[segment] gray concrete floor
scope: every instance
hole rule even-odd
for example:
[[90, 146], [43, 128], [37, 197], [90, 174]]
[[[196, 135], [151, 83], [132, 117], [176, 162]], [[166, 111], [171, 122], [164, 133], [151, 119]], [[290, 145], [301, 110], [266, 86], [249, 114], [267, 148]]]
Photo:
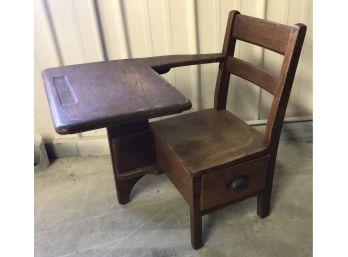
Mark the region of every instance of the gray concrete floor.
[[114, 186], [110, 157], [77, 157], [58, 159], [46, 170], [35, 174], [35, 257], [62, 256], [137, 256], [141, 257], [198, 256], [209, 256], [218, 257], [226, 256], [271, 257], [275, 256], [288, 257], [312, 257], [312, 140], [305, 137], [295, 139], [291, 137], [282, 140], [279, 149], [274, 184], [271, 215], [263, 220], [256, 215], [256, 199], [252, 198], [203, 217], [204, 247], [197, 251], [193, 250], [190, 244], [189, 211], [183, 199], [165, 175], [155, 176], [148, 175], [139, 181], [132, 192], [132, 201], [123, 207], [117, 203]]

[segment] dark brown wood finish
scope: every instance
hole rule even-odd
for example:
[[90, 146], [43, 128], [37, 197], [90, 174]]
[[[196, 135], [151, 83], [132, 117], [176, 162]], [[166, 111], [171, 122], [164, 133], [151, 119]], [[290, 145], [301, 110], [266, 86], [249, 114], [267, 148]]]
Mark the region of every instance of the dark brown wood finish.
[[[123, 123], [177, 113], [191, 108], [191, 103], [164, 80], [153, 74], [152, 69], [159, 74], [167, 73], [171, 68], [183, 66], [217, 62], [225, 60], [220, 52], [215, 54], [177, 55], [161, 56], [103, 62], [99, 62], [66, 66], [46, 69], [42, 74], [52, 116], [57, 134], [73, 134]], [[129, 97], [138, 99], [131, 105], [121, 100], [130, 100]], [[160, 101], [166, 102], [168, 106], [159, 106]], [[137, 104], [142, 107], [137, 109]]]
[[[46, 69], [42, 74], [51, 112], [56, 130], [59, 134], [77, 133], [99, 128], [106, 127], [107, 131], [117, 195], [118, 203], [123, 204], [130, 202], [130, 193], [137, 181], [147, 174], [159, 174], [163, 172], [156, 163], [153, 136], [149, 128], [148, 118], [177, 113], [189, 109], [191, 105], [190, 101], [155, 73], [164, 74], [174, 67], [206, 63], [219, 62], [224, 59], [221, 54], [204, 54], [202, 55], [181, 55], [163, 56], [106, 62], [83, 64]], [[192, 184], [188, 189], [186, 200], [193, 206]]]
[[159, 137], [155, 137], [155, 141], [156, 155], [158, 164], [163, 171], [165, 168], [165, 172], [172, 182], [181, 194], [189, 206], [193, 207], [192, 182], [189, 174], [187, 170], [182, 163], [176, 161], [175, 157], [170, 150], [167, 144], [160, 139]]
[[[150, 123], [155, 137], [165, 142], [171, 153], [175, 154], [180, 162], [186, 169], [190, 176], [200, 176], [215, 169], [221, 168], [265, 154], [267, 150], [268, 145], [264, 142], [262, 134], [226, 110], [208, 109], [186, 114]], [[165, 167], [164, 170], [168, 169], [170, 167]]]
[[284, 25], [277, 23], [258, 18], [248, 16], [244, 15], [237, 15], [234, 21], [234, 26], [232, 32], [233, 38], [254, 44], [281, 54], [285, 54], [289, 40], [291, 28], [290, 26]]
[[[257, 196], [257, 213], [262, 219], [269, 214], [274, 170], [281, 129], [307, 26], [300, 24], [289, 26], [243, 15], [236, 11], [231, 11], [228, 19], [223, 47], [221, 54], [164, 56], [75, 65], [49, 69], [43, 72], [43, 77], [52, 115], [57, 132], [61, 134], [75, 133], [103, 127], [107, 127], [108, 136], [118, 200], [121, 205], [130, 201], [130, 192], [138, 180], [146, 174], [157, 174], [165, 172], [188, 204], [190, 210], [191, 242], [193, 249], [202, 247], [202, 215], [206, 214], [252, 196]], [[174, 67], [219, 62], [219, 66], [214, 99], [214, 109], [203, 110], [150, 123], [149, 118], [181, 112], [191, 107], [190, 101], [156, 73], [164, 74]], [[226, 110], [228, 88], [231, 73], [259, 85], [274, 96], [264, 136]], [[236, 40], [242, 40], [285, 55], [280, 74], [273, 75], [259, 67], [233, 57]]]
[[203, 246], [202, 233], [202, 216], [200, 203], [201, 189], [201, 179], [200, 177], [196, 177], [189, 181], [193, 184], [191, 184], [191, 190], [193, 197], [193, 201], [192, 205], [190, 209], [190, 220], [191, 240], [191, 244], [194, 249], [198, 249], [202, 247]]
[[278, 78], [266, 71], [245, 61], [239, 59], [234, 57], [230, 56], [226, 58], [226, 70], [230, 73], [240, 77], [254, 83], [258, 85], [269, 92], [269, 93], [274, 94], [278, 82]]
[[[108, 139], [111, 156], [115, 184], [118, 202], [121, 204], [127, 204], [130, 200], [130, 194], [132, 189], [138, 180], [147, 173], [146, 169], [137, 170], [139, 168], [155, 163], [155, 157], [153, 145], [151, 141], [149, 146], [142, 143], [144, 142], [140, 136], [139, 138], [139, 132], [143, 131], [148, 132], [148, 122], [146, 121], [136, 123], [116, 126], [107, 128]], [[127, 145], [127, 141], [131, 141], [131, 146], [128, 146], [126, 152], [120, 151], [120, 147]], [[136, 147], [136, 143], [140, 143], [138, 148]], [[117, 155], [122, 152], [121, 156]], [[134, 172], [134, 170], [138, 171]]]
[[207, 54], [185, 55], [178, 55], [160, 56], [143, 58], [135, 59], [143, 62], [160, 74], [166, 73], [172, 68], [186, 66], [190, 65], [203, 64], [218, 62], [222, 62], [224, 60], [224, 56], [220, 53], [214, 54]]
[[153, 136], [149, 128], [148, 121], [138, 122], [110, 127], [107, 128], [110, 147], [114, 161], [115, 169], [118, 179], [127, 179], [133, 177], [139, 167], [141, 167], [148, 173], [157, 171], [151, 167], [156, 161]]
[[[227, 202], [231, 202], [241, 198], [243, 198], [253, 194], [263, 189], [266, 181], [267, 171], [270, 155], [266, 155], [251, 161], [247, 161], [240, 164], [220, 169], [202, 176], [202, 186], [201, 207], [202, 211], [219, 206]], [[231, 188], [231, 183], [232, 181], [239, 178], [245, 178], [246, 180], [245, 185], [237, 188]]]
[[[224, 62], [220, 62], [217, 79], [215, 89], [214, 103], [214, 107], [218, 110], [226, 108], [226, 104], [229, 84], [230, 79], [230, 75], [226, 68], [226, 62], [222, 61]], [[238, 11], [234, 10], [229, 13], [229, 15], [226, 28], [225, 35], [222, 52], [223, 57], [225, 58], [228, 56], [233, 56], [235, 48], [236, 40], [232, 35], [232, 30], [234, 22], [235, 17], [239, 15]]]
[[61, 134], [75, 133], [110, 126], [114, 124], [127, 123], [156, 117], [171, 114], [178, 113], [191, 108], [191, 102], [147, 65], [141, 61], [129, 60], [121, 60], [120, 61], [93, 63], [78, 65], [74, 65], [48, 69], [43, 72], [43, 78], [56, 131]]
[[306, 32], [306, 26], [303, 24], [296, 24], [291, 29], [290, 35], [285, 54], [277, 87], [268, 119], [265, 135], [265, 140], [270, 146], [270, 152], [271, 156], [269, 166], [265, 189], [258, 195], [258, 204], [257, 213], [262, 218], [267, 216], [270, 212], [270, 205], [274, 171], [278, 147], [279, 141], [287, 106], [299, 59]]
[[[150, 123], [154, 135], [156, 144], [155, 149], [159, 164], [189, 203], [191, 216], [191, 241], [193, 248], [197, 249], [202, 243], [201, 219], [203, 215], [208, 213], [253, 196], [257, 196], [257, 213], [262, 219], [269, 214], [274, 168], [280, 135], [288, 100], [303, 42], [306, 29], [305, 25], [297, 24], [292, 27], [264, 20], [242, 15], [233, 10], [229, 15], [222, 53], [224, 59], [220, 62], [215, 91], [214, 110], [204, 110]], [[265, 135], [261, 135], [245, 123], [225, 110], [229, 83], [231, 73], [258, 85], [272, 94], [274, 98], [269, 117]], [[284, 55], [284, 59], [280, 74], [274, 75], [256, 66], [233, 57], [236, 40], [242, 40], [271, 50]], [[186, 196], [193, 192], [192, 200]]]

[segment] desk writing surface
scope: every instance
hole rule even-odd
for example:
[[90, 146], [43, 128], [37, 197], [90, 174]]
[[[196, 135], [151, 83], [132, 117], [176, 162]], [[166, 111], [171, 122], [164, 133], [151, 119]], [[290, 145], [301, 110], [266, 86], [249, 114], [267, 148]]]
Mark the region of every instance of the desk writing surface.
[[152, 118], [170, 114], [178, 113], [191, 108], [191, 101], [183, 95], [169, 83], [143, 62], [134, 60], [120, 60], [115, 61], [92, 63], [51, 68], [44, 70], [42, 74], [52, 116], [56, 131], [61, 134], [67, 134], [76, 133], [139, 120]]

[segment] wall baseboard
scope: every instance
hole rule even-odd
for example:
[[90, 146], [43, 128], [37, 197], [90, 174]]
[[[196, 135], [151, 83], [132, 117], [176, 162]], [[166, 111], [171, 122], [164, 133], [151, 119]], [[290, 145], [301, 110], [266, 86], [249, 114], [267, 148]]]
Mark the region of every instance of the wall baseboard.
[[[109, 148], [107, 140], [106, 135], [101, 135], [97, 136], [91, 136], [79, 138], [61, 138], [50, 140], [45, 140], [45, 144], [48, 155], [51, 159], [62, 158], [72, 156], [101, 156], [110, 155]], [[285, 120], [281, 136], [281, 140], [289, 140], [312, 141], [313, 132], [313, 122], [308, 118], [295, 120], [296, 119]], [[257, 122], [259, 123], [247, 122], [250, 124], [256, 129], [262, 133], [264, 132], [266, 127], [263, 122]]]
[[72, 156], [97, 156], [110, 155], [108, 143], [106, 136], [90, 136], [92, 137], [72, 138], [66, 138], [68, 139], [61, 138], [50, 140], [45, 141], [46, 149], [50, 159], [62, 158]]

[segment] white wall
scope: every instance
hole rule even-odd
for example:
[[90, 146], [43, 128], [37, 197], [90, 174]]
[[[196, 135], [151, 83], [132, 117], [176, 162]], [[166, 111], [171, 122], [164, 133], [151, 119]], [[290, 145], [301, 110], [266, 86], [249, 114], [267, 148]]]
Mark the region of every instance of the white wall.
[[[62, 137], [55, 133], [52, 123], [40, 75], [41, 71], [47, 67], [125, 58], [175, 54], [188, 54], [221, 52], [227, 16], [230, 10], [237, 9], [243, 14], [259, 17], [291, 25], [301, 22], [309, 26], [291, 97], [287, 114], [288, 117], [312, 116], [312, 0], [178, 0], [39, 0], [35, 0], [35, 131], [48, 140]], [[194, 66], [172, 69], [165, 77], [192, 101], [194, 110], [212, 107], [217, 69], [217, 63], [208, 65]], [[247, 121], [266, 119], [271, 101], [270, 95], [256, 86], [241, 79], [232, 78], [230, 86], [228, 104], [228, 109]], [[281, 59], [279, 55], [245, 43], [237, 43], [236, 55], [246, 60], [264, 67], [277, 74]], [[105, 129], [63, 137], [82, 138], [97, 135], [105, 135]]]

